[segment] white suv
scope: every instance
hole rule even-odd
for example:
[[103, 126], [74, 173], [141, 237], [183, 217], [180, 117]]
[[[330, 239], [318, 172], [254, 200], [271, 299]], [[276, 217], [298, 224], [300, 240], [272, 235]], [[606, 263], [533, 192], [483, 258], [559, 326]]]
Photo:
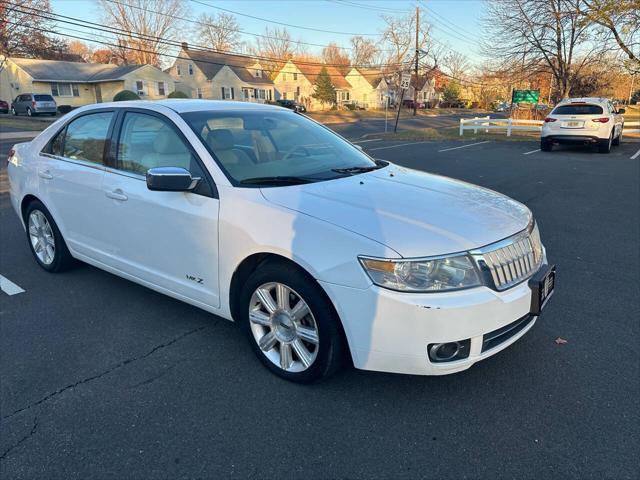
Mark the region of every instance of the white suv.
[[565, 144], [597, 144], [600, 153], [609, 153], [612, 145], [619, 145], [621, 140], [624, 120], [622, 114], [626, 111], [622, 109], [617, 110], [610, 100], [603, 98], [577, 98], [573, 99], [566, 99], [559, 103], [547, 117], [543, 125], [541, 135], [541, 151], [551, 151], [554, 143]]

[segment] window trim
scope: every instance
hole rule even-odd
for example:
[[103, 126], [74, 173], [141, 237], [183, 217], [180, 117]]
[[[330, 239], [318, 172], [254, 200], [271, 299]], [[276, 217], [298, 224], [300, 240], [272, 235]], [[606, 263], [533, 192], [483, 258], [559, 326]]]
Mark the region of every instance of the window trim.
[[[71, 118], [59, 129], [52, 135], [40, 152], [40, 155], [59, 160], [80, 165], [103, 170], [107, 167], [108, 158], [111, 147], [112, 135], [118, 115], [118, 109], [112, 108], [98, 108], [93, 110], [81, 113]], [[98, 163], [88, 160], [73, 159], [60, 155], [52, 154], [51, 149], [52, 145], [57, 136], [64, 132], [65, 137], [62, 144], [62, 151], [63, 153], [66, 140], [66, 133], [68, 125], [82, 117], [99, 113], [113, 113], [106, 135], [102, 158], [102, 163]]]
[[117, 158], [124, 120], [127, 113], [135, 113], [152, 116], [161, 120], [174, 131], [183, 142], [204, 174], [202, 180], [207, 183], [210, 191], [209, 195], [195, 191], [189, 192], [194, 194], [211, 198], [219, 199], [218, 191], [215, 183], [208, 169], [182, 131], [174, 121], [165, 115], [159, 112], [142, 108], [128, 107], [118, 109], [110, 139], [109, 146], [109, 151], [106, 157], [105, 167], [105, 171], [143, 181], [146, 183], [146, 177], [141, 175], [118, 168], [118, 160]]

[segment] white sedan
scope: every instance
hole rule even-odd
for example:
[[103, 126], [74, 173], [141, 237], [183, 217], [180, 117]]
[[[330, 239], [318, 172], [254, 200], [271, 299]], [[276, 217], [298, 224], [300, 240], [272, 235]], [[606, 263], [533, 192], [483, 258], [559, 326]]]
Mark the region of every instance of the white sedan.
[[437, 375], [460, 371], [514, 343], [532, 327], [553, 291], [555, 268], [549, 265], [530, 209], [498, 193], [455, 180], [403, 168], [374, 159], [323, 126], [298, 113], [278, 107], [236, 102], [186, 100], [155, 102], [122, 102], [81, 107], [57, 121], [31, 142], [15, 145], [9, 154], [9, 175], [12, 204], [24, 225], [36, 262], [48, 272], [62, 272], [77, 259], [241, 324], [261, 362], [273, 372], [291, 381], [310, 382], [330, 375], [348, 358], [360, 369], [417, 374]]

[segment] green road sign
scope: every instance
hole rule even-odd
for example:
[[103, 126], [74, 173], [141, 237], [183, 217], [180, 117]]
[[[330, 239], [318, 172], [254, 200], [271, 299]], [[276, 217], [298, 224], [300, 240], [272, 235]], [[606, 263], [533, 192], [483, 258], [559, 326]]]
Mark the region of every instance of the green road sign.
[[512, 97], [512, 103], [538, 103], [540, 95], [540, 90], [513, 90]]

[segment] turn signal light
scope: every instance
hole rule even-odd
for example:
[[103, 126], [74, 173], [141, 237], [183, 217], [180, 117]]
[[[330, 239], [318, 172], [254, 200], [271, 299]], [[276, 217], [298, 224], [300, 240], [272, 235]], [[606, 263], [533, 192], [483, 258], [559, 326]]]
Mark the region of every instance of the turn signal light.
[[546, 117], [544, 121], [546, 122], [544, 123], [555, 122], [557, 119], [549, 117]]
[[603, 123], [607, 123], [609, 121], [609, 117], [603, 117], [599, 118], [595, 118], [591, 120], [594, 122]]

